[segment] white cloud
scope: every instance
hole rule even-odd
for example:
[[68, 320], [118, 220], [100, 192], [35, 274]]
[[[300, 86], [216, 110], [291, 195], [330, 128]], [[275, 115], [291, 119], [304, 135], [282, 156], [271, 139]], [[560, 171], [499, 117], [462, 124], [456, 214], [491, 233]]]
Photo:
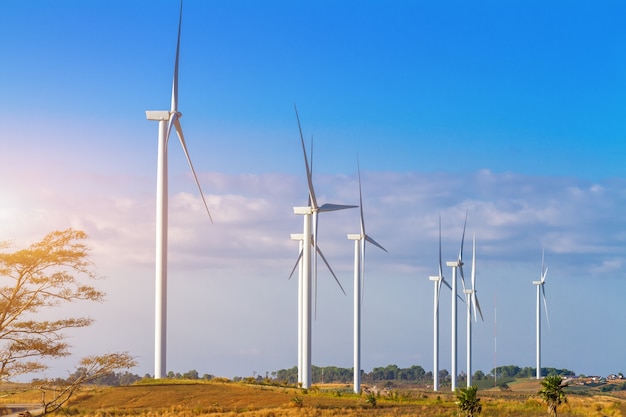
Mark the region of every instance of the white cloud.
[[[561, 280], [582, 280], [587, 275], [619, 283], [626, 275], [620, 258], [626, 229], [621, 213], [625, 194], [622, 182], [589, 185], [572, 178], [538, 178], [482, 171], [473, 175], [373, 172], [362, 172], [365, 221], [368, 233], [389, 250], [388, 255], [370, 246], [366, 256], [367, 284], [365, 352], [369, 352], [363, 366], [381, 366], [387, 363], [416, 361], [430, 369], [432, 287], [427, 277], [436, 272], [438, 255], [438, 215], [442, 217], [442, 245], [444, 262], [457, 256], [465, 213], [468, 209], [467, 240], [475, 231], [479, 250], [479, 285], [485, 316], [489, 316], [489, 295], [497, 290], [503, 318], [508, 308], [523, 304], [529, 310], [510, 319], [512, 327], [533, 327], [531, 284], [527, 283], [537, 275], [543, 246], [550, 269], [549, 285], [557, 286]], [[170, 368], [179, 371], [203, 367], [197, 361], [206, 356], [207, 368], [198, 371], [230, 376], [295, 365], [295, 282], [286, 280], [297, 255], [297, 243], [290, 240], [290, 233], [301, 233], [301, 217], [293, 214], [292, 207], [306, 201], [306, 179], [287, 175], [230, 175], [213, 173], [200, 175], [214, 221], [212, 225], [189, 177], [173, 178], [170, 187], [170, 319]], [[153, 190], [153, 183], [141, 178], [132, 179], [128, 189], [117, 178], [73, 176], [73, 182], [60, 182], [50, 175], [44, 188], [25, 180], [19, 184], [1, 184], [5, 203], [0, 216], [3, 239], [27, 245], [55, 228], [75, 227], [87, 230], [98, 270], [109, 278], [103, 282], [109, 301], [91, 311], [98, 330], [91, 338], [72, 340], [78, 355], [104, 348], [128, 350], [140, 357], [140, 374], [151, 371], [152, 324], [154, 267], [154, 194], [137, 191], [138, 187]], [[358, 209], [320, 215], [320, 244], [349, 295], [344, 298], [320, 262], [319, 322], [315, 324], [316, 357], [328, 364], [351, 366], [351, 348], [336, 350], [336, 334], [350, 333], [353, 245], [345, 235], [359, 230]], [[353, 203], [359, 200], [356, 177], [315, 175], [319, 202]], [[478, 354], [477, 369], [490, 370], [490, 360]], [[551, 308], [557, 310], [567, 303], [551, 293]], [[531, 367], [532, 353], [510, 359]], [[475, 342], [489, 350], [489, 331], [477, 330], [486, 340]], [[576, 360], [563, 358], [566, 367], [576, 369]], [[465, 244], [466, 263], [471, 259], [471, 244]], [[501, 329], [504, 338], [511, 330]]]

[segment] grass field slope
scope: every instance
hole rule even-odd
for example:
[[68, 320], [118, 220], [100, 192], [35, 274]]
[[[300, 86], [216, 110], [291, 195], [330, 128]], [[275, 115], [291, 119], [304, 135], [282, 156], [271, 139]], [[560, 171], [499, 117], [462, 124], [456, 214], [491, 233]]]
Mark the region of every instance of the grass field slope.
[[[120, 387], [91, 387], [83, 389], [60, 415], [67, 415], [103, 417], [156, 417], [239, 416], [244, 417], [323, 416], [459, 416], [454, 395], [448, 391], [434, 392], [415, 388], [381, 389], [374, 387], [364, 387], [366, 392], [359, 395], [351, 393], [351, 385], [319, 385], [307, 390], [297, 388], [219, 380], [206, 382], [178, 381], [174, 383], [155, 381]], [[477, 393], [483, 405], [481, 416], [547, 416], [547, 409], [536, 394], [540, 384], [534, 380], [513, 381], [504, 390], [500, 388], [481, 389]], [[613, 417], [626, 416], [626, 399], [621, 392], [606, 394], [593, 390], [568, 389], [568, 402], [559, 408], [559, 416], [609, 416]], [[1, 401], [6, 404], [15, 403], [36, 403], [41, 400], [41, 392], [37, 389], [9, 389], [3, 386], [4, 394]]]

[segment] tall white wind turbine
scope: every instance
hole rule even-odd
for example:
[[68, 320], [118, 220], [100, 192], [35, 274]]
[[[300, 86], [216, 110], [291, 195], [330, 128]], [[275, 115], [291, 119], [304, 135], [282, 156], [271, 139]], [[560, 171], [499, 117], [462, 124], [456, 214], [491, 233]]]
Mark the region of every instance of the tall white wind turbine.
[[354, 369], [354, 386], [353, 388], [355, 393], [360, 393], [361, 375], [361, 358], [361, 319], [362, 287], [364, 279], [364, 267], [366, 242], [370, 243], [386, 252], [388, 251], [371, 237], [366, 234], [363, 210], [362, 192], [361, 185], [360, 167], [357, 159], [358, 176], [359, 186], [360, 220], [360, 234], [347, 234], [348, 240], [354, 240], [355, 244], [354, 271]]
[[298, 113], [296, 105], [294, 105], [298, 124], [306, 171], [309, 195], [309, 206], [303, 207], [294, 207], [294, 214], [304, 215], [303, 235], [292, 235], [293, 240], [302, 240], [301, 251], [296, 266], [301, 262], [301, 292], [299, 289], [299, 314], [302, 318], [299, 322], [299, 332], [300, 338], [298, 344], [300, 348], [299, 357], [299, 375], [302, 388], [309, 388], [312, 382], [311, 367], [311, 352], [312, 284], [311, 268], [312, 262], [311, 249], [315, 255], [314, 270], [314, 279], [317, 280], [317, 257], [318, 253], [339, 284], [335, 274], [318, 246], [317, 239], [318, 213], [358, 207], [353, 205], [340, 205], [328, 203], [318, 206], [312, 180], [312, 173], [310, 168]]
[[156, 269], [155, 320], [155, 379], [163, 378], [166, 371], [166, 329], [167, 307], [167, 236], [168, 214], [168, 202], [167, 147], [172, 128], [176, 131], [208, 215], [212, 222], [210, 212], [187, 150], [180, 121], [182, 114], [178, 110], [178, 74], [180, 38], [182, 19], [182, 0], [180, 6], [178, 31], [170, 110], [156, 111], [146, 111], [147, 120], [159, 121], [158, 140], [157, 181], [156, 200]]
[[451, 389], [454, 393], [456, 389], [457, 367], [457, 361], [458, 357], [457, 352], [457, 337], [458, 329], [457, 306], [457, 270], [460, 272], [461, 280], [463, 286], [463, 290], [465, 290], [465, 286], [463, 270], [463, 248], [467, 217], [467, 211], [466, 213], [460, 249], [457, 260], [446, 262], [447, 266], [452, 267], [452, 300], [451, 317], [452, 321], [451, 342]]
[[[291, 239], [299, 241], [299, 254], [295, 264], [289, 276], [290, 280], [297, 268], [298, 270], [298, 366], [298, 383], [302, 384], [303, 380], [304, 359], [304, 330], [306, 327], [305, 320], [306, 316], [303, 311], [304, 309], [304, 293], [305, 289], [304, 278], [304, 264], [303, 260], [304, 246], [304, 234], [291, 234]], [[334, 278], [344, 295], [347, 294], [328, 262], [319, 246], [314, 244], [318, 239], [311, 239], [311, 245], [315, 253], [320, 256]], [[315, 264], [314, 272], [314, 276], [317, 277], [317, 268]], [[308, 204], [311, 204], [310, 195], [308, 198]], [[311, 173], [312, 171], [312, 154], [311, 156]], [[311, 145], [311, 154], [312, 152], [312, 143]]]
[[471, 333], [472, 326], [471, 321], [473, 309], [474, 320], [477, 321], [477, 310], [481, 318], [484, 322], [484, 319], [476, 293], [475, 283], [476, 279], [476, 244], [475, 233], [473, 239], [472, 263], [471, 276], [471, 289], [465, 289], [467, 309], [467, 325], [466, 329], [467, 333], [467, 387], [469, 388], [472, 384], [472, 353], [471, 349], [472, 343], [472, 331]]
[[544, 264], [544, 251], [542, 251], [542, 256], [541, 275], [539, 281], [533, 281], [533, 284], [537, 287], [536, 298], [536, 379], [541, 379], [541, 310], [540, 306], [541, 302], [541, 296], [543, 296], [543, 301], [546, 314], [546, 320], [549, 326], [549, 323], [547, 305], [544, 286], [548, 268]]
[[438, 392], [439, 386], [439, 299], [442, 282], [449, 288], [452, 289], [445, 279], [443, 275], [441, 247], [441, 215], [439, 218], [439, 272], [438, 276], [430, 276], [429, 278], [434, 284], [434, 301], [433, 324], [433, 390]]

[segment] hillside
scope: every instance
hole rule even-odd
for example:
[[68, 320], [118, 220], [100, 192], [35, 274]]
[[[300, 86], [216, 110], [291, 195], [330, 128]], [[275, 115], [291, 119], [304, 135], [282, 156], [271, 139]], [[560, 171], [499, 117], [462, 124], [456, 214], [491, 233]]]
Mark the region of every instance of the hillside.
[[[321, 385], [309, 390], [232, 382], [214, 381], [202, 383], [144, 384], [121, 387], [101, 387], [85, 389], [75, 397], [65, 412], [69, 415], [134, 417], [205, 416], [219, 417], [232, 416], [257, 417], [300, 416], [423, 416], [458, 416], [453, 394], [448, 391], [436, 393], [415, 389], [405, 389], [380, 392], [375, 398], [376, 409], [367, 394], [353, 395], [348, 385]], [[478, 390], [483, 406], [482, 416], [547, 416], [545, 407], [535, 395], [539, 386], [536, 380], [513, 381], [505, 392], [497, 388]], [[615, 417], [626, 416], [626, 400], [617, 396], [602, 395], [590, 390], [581, 394], [568, 393], [569, 402], [559, 409], [559, 416], [610, 416]], [[37, 401], [38, 390], [32, 390], [19, 397], [19, 402], [28, 400]], [[12, 395], [12, 400], [3, 399], [5, 403], [14, 402], [18, 397]]]

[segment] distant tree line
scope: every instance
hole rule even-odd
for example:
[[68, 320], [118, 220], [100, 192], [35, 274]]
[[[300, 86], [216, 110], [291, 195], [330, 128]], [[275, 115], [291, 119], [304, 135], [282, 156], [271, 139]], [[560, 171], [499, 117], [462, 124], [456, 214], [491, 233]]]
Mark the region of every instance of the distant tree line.
[[[425, 371], [423, 367], [416, 365], [406, 368], [401, 368], [396, 365], [389, 365], [385, 367], [376, 367], [370, 372], [366, 372], [362, 371], [362, 381], [372, 383], [383, 381], [414, 381], [418, 382], [432, 380], [432, 373]], [[323, 367], [312, 366], [312, 383], [329, 383], [333, 382], [340, 383], [350, 383], [353, 379], [353, 368], [341, 368], [333, 366]], [[297, 366], [289, 369], [283, 369], [272, 373], [278, 381], [293, 384], [297, 382], [298, 371]]]
[[[361, 380], [367, 383], [378, 383], [386, 381], [425, 383], [432, 382], [433, 376], [431, 371], [426, 372], [422, 366], [414, 365], [408, 368], [401, 368], [396, 365], [374, 368], [369, 372], [362, 371]], [[350, 383], [353, 379], [353, 368], [341, 368], [333, 366], [323, 367], [312, 366], [312, 383]], [[499, 378], [530, 378], [536, 376], [536, 367], [521, 367], [513, 365], [501, 366], [491, 370], [486, 376], [483, 371], [477, 370], [473, 376], [473, 380], [481, 380]], [[294, 367], [289, 369], [282, 369], [272, 373], [274, 379], [284, 383], [293, 384], [297, 383], [298, 368]], [[576, 376], [574, 372], [569, 370], [545, 367], [540, 369], [543, 376], [552, 375], [558, 375], [564, 377]], [[448, 370], [439, 370], [439, 380], [444, 383], [451, 379]], [[466, 374], [462, 371], [458, 377], [462, 380], [466, 378]]]
[[[530, 378], [536, 376], [536, 367], [527, 367], [521, 368], [514, 365], [509, 365], [507, 366], [500, 366], [491, 370], [491, 375], [496, 375], [495, 371], [497, 370], [497, 377], [523, 378]], [[572, 377], [576, 376], [574, 372], [567, 369], [560, 369], [548, 367], [541, 367], [541, 375], [546, 376], [557, 375], [563, 377]]]
[[[203, 374], [201, 378], [199, 374], [195, 369], [193, 369], [182, 374], [177, 372], [169, 371], [167, 374], [167, 379], [175, 379], [198, 380], [210, 380], [216, 377], [210, 374]], [[147, 374], [146, 378], [151, 378], [151, 376]]]
[[[407, 368], [401, 368], [393, 364], [382, 367], [375, 367], [369, 372], [362, 371], [361, 379], [364, 383], [375, 384], [381, 384], [385, 382], [432, 383], [433, 376], [431, 371], [426, 372], [422, 366], [414, 365]], [[522, 368], [514, 365], [497, 367], [497, 376], [494, 369], [487, 375], [479, 370], [474, 373], [473, 381], [494, 381], [494, 374], [499, 381], [505, 382], [514, 378], [531, 378], [535, 376], [535, 368], [531, 367]], [[317, 384], [322, 383], [351, 383], [353, 379], [353, 368], [344, 368], [333, 366], [322, 367], [312, 366], [312, 382]], [[256, 373], [251, 377], [234, 377], [232, 381], [270, 382], [295, 385], [297, 382], [298, 370], [295, 366], [291, 368], [272, 372], [266, 372], [264, 376]], [[112, 372], [90, 380], [87, 384], [93, 385], [116, 386], [130, 385], [142, 379], [149, 379], [153, 377], [149, 374], [142, 376], [128, 372]], [[216, 376], [204, 373], [201, 377], [195, 369], [183, 373], [168, 371], [166, 378], [180, 380], [212, 380]], [[574, 372], [566, 369], [548, 368], [541, 368], [543, 376], [556, 375], [564, 377], [576, 376]], [[70, 383], [83, 374], [84, 369], [80, 368], [66, 378], [58, 378], [49, 382], [60, 384]], [[444, 369], [439, 371], [439, 381], [443, 384], [450, 383], [450, 373]], [[460, 372], [459, 380], [464, 380], [466, 376], [464, 372]], [[38, 379], [34, 379], [33, 383], [37, 383]]]
[[[112, 372], [101, 376], [99, 376], [84, 383], [87, 385], [121, 386], [130, 385], [142, 379], [139, 375], [133, 374], [129, 372]], [[66, 378], [57, 378], [45, 381], [47, 383], [51, 385], [63, 386], [72, 383], [85, 374], [85, 368], [80, 367]], [[45, 382], [36, 378], [32, 380], [32, 384], [37, 385]]]
[[[152, 379], [151, 375], [147, 374], [142, 377], [136, 374], [128, 372], [111, 372], [92, 379], [84, 383], [87, 385], [114, 386], [123, 386], [132, 384], [143, 379]], [[199, 373], [195, 370], [191, 370], [182, 374], [177, 372], [169, 371], [167, 375], [166, 379], [191, 380], [210, 380], [215, 377], [209, 374], [205, 374], [200, 377]], [[55, 385], [63, 385], [71, 383], [84, 375], [87, 369], [78, 367], [75, 372], [71, 374], [66, 378], [57, 378], [46, 382]], [[36, 385], [44, 381], [37, 379], [33, 379], [32, 383]]]

